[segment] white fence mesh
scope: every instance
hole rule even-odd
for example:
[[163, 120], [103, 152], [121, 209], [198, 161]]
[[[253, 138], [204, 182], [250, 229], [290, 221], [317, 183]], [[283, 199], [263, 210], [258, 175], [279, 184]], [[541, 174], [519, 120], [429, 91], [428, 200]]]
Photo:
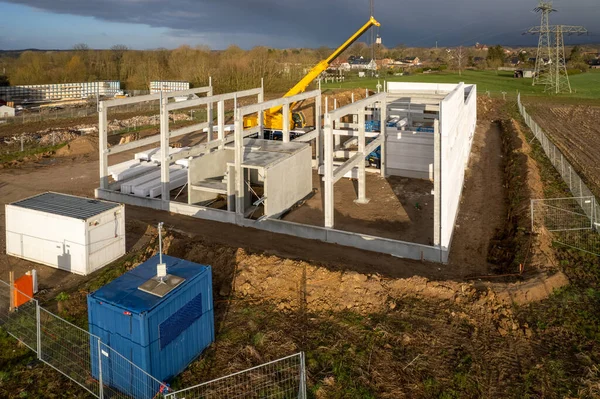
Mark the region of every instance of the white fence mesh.
[[532, 226], [534, 230], [544, 229], [551, 232], [555, 241], [565, 245], [598, 255], [600, 255], [600, 235], [598, 231], [600, 218], [600, 210], [593, 194], [565, 157], [528, 113], [522, 103], [519, 95], [517, 101], [520, 113], [542, 147], [545, 153], [571, 191], [573, 198], [561, 198], [532, 201], [531, 209], [532, 213]]
[[[15, 338], [37, 353], [38, 359], [61, 373], [98, 398], [130, 398], [141, 399], [162, 397], [160, 391], [166, 386], [105, 344], [97, 337], [42, 308], [36, 300], [32, 299], [16, 308], [11, 309], [11, 295], [15, 295], [16, 289], [11, 289], [10, 285], [0, 279], [0, 326]], [[19, 294], [27, 298], [27, 294]]]
[[287, 357], [201, 384], [166, 395], [166, 399], [220, 399], [225, 398], [248, 399], [306, 399], [304, 353], [299, 353], [294, 355]]

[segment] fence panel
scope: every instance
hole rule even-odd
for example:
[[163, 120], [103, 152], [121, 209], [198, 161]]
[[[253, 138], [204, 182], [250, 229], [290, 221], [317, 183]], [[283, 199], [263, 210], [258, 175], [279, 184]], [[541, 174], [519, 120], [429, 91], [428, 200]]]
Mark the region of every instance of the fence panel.
[[218, 399], [225, 398], [248, 399], [306, 399], [305, 371], [304, 354], [300, 353], [252, 368], [175, 392], [165, 395], [166, 399]]
[[48, 311], [40, 307], [40, 359], [60, 372], [99, 398], [100, 391], [99, 382], [92, 374], [91, 354], [90, 345], [97, 345], [98, 338]]
[[[99, 347], [100, 355], [100, 363], [94, 362], [94, 368], [93, 373], [98, 379], [101, 374], [103, 394], [103, 398], [129, 399], [162, 398], [166, 390], [167, 386], [151, 376], [137, 366], [129, 360], [104, 343], [100, 343]], [[98, 359], [98, 350], [93, 350], [92, 355], [94, 359]]]
[[10, 285], [0, 280], [0, 325], [12, 336], [37, 353], [38, 342], [37, 341], [37, 317], [36, 313], [37, 301], [32, 299], [11, 311], [10, 307], [11, 303], [10, 295], [17, 293], [22, 296], [28, 298], [28, 296], [15, 289], [11, 293]]

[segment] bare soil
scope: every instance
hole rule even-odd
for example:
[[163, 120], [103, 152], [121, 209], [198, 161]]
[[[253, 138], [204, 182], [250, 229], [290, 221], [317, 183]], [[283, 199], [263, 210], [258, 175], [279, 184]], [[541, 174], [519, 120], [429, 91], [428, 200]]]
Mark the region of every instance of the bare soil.
[[[433, 208], [432, 182], [425, 180], [404, 178], [392, 176], [384, 179], [379, 174], [367, 173], [366, 187], [369, 204], [358, 204], [354, 202], [358, 195], [357, 180], [343, 178], [334, 185], [335, 210], [334, 219], [336, 229], [410, 242], [432, 245], [433, 227]], [[317, 226], [324, 226], [324, 214], [323, 210], [324, 194], [321, 178], [315, 170], [313, 174], [314, 195], [300, 206], [284, 216], [283, 220]]]

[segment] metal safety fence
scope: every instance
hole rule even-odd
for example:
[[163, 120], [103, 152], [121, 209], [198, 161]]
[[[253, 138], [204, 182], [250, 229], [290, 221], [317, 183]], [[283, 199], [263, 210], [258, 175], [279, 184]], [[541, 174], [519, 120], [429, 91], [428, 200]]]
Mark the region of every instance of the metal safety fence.
[[598, 221], [600, 221], [600, 209], [596, 205], [598, 201], [568, 160], [542, 129], [528, 113], [523, 105], [519, 93], [517, 103], [520, 113], [538, 141], [547, 157], [560, 175], [572, 194], [573, 198], [562, 198], [533, 201], [531, 206], [533, 229], [540, 225], [553, 234], [555, 241], [576, 248], [599, 255], [598, 240], [600, 240], [598, 229]]
[[306, 399], [306, 381], [304, 352], [286, 357], [252, 368], [172, 393], [167, 384], [156, 379], [105, 343], [98, 337], [41, 307], [38, 302], [0, 279], [0, 326], [10, 335], [36, 353], [38, 360], [53, 368], [77, 384], [94, 397], [101, 399], [168, 399], [215, 399], [220, 398], [257, 399]]
[[[39, 360], [62, 374], [83, 388], [96, 398], [140, 399], [165, 397], [167, 386], [150, 375], [104, 343], [97, 337], [50, 312], [39, 305], [38, 301], [17, 290], [0, 279], [0, 326], [9, 334], [35, 352]], [[16, 301], [17, 295], [21, 300]]]
[[299, 353], [252, 368], [165, 395], [165, 399], [219, 399], [226, 398], [249, 399], [306, 399], [306, 391], [305, 361], [304, 353]]

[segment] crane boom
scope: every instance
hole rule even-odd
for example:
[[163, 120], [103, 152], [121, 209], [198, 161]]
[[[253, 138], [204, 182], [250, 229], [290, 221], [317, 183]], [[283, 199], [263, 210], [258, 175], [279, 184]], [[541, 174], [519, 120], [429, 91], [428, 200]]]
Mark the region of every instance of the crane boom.
[[[322, 60], [317, 64], [294, 86], [283, 96], [286, 97], [293, 96], [304, 92], [311, 82], [327, 69], [334, 60], [348, 48], [373, 25], [378, 27], [381, 25], [372, 15], [369, 20], [330, 55], [326, 59]], [[283, 117], [281, 111], [283, 106], [277, 106], [265, 111], [264, 116], [265, 127], [269, 129], [282, 129], [283, 123]], [[254, 119], [250, 124], [256, 126]], [[293, 126], [293, 121], [289, 121], [289, 123]], [[292, 103], [291, 108], [294, 108]]]

